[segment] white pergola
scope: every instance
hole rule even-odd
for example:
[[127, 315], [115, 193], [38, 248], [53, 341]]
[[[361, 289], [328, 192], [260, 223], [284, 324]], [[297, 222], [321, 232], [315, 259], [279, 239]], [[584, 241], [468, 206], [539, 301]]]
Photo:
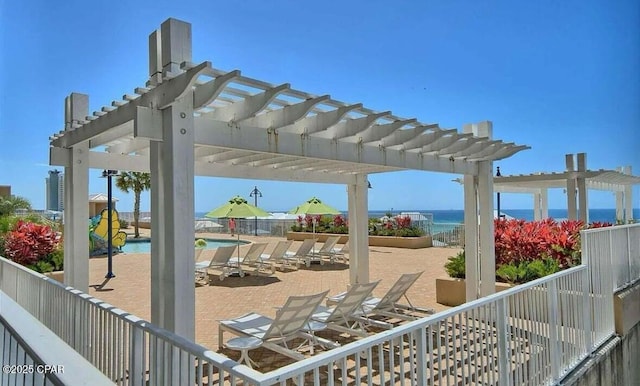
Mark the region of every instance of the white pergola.
[[616, 204], [616, 220], [625, 223], [631, 223], [633, 219], [632, 198], [632, 186], [640, 184], [640, 177], [631, 175], [631, 166], [621, 167], [616, 170], [588, 170], [586, 166], [586, 153], [577, 153], [577, 168], [574, 167], [576, 158], [573, 154], [566, 154], [566, 171], [558, 173], [538, 173], [523, 175], [514, 175], [494, 177], [494, 188], [496, 192], [513, 193], [525, 193], [532, 194], [534, 199], [534, 220], [548, 218], [548, 189], [559, 188], [565, 190], [567, 195], [567, 217], [571, 220], [579, 219], [586, 223], [589, 223], [588, 204], [588, 190], [601, 190], [614, 192]]
[[[493, 194], [492, 161], [506, 158], [528, 147], [491, 139], [491, 122], [466, 125], [462, 132], [395, 116], [389, 112], [376, 112], [357, 104], [345, 104], [326, 95], [319, 96], [292, 89], [289, 84], [275, 85], [243, 76], [238, 70], [227, 72], [213, 68], [209, 62], [191, 63], [191, 25], [178, 20], [169, 19], [150, 35], [149, 78], [145, 85], [89, 116], [88, 95], [73, 93], [65, 100], [65, 129], [51, 137], [50, 165], [65, 166], [65, 283], [85, 292], [88, 286], [88, 172], [90, 168], [151, 172], [152, 245], [151, 250], [151, 311], [153, 323], [191, 339], [195, 335], [194, 247], [194, 175], [345, 184], [348, 192], [348, 203], [351, 283], [369, 282], [367, 183], [368, 174], [411, 169], [462, 174], [465, 182], [465, 222], [468, 230], [466, 234], [469, 300], [494, 292]], [[479, 221], [487, 225], [478, 228]]]

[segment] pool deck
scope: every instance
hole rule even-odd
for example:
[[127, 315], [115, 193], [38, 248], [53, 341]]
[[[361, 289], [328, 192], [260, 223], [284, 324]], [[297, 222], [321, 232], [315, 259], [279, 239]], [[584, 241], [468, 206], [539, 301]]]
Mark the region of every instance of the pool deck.
[[[313, 266], [309, 268], [301, 267], [298, 271], [278, 272], [271, 277], [252, 276], [227, 278], [223, 281], [215, 280], [208, 286], [196, 287], [196, 342], [214, 351], [218, 351], [218, 320], [233, 318], [252, 311], [273, 317], [277, 306], [283, 305], [289, 295], [312, 294], [328, 290], [332, 294], [344, 291], [349, 283], [349, 269], [347, 264], [337, 263]], [[370, 247], [370, 280], [382, 280], [373, 293], [380, 297], [402, 273], [425, 271], [408, 292], [409, 297], [414, 305], [440, 311], [450, 308], [436, 303], [435, 278], [447, 276], [443, 266], [449, 256], [455, 255], [460, 249], [445, 248], [403, 249], [384, 247]], [[117, 276], [106, 284], [104, 292], [91, 287], [88, 293], [143, 319], [150, 320], [150, 254], [116, 254], [113, 259], [113, 271]], [[108, 259], [100, 257], [90, 259], [90, 285], [96, 285], [103, 282]], [[282, 237], [252, 236], [241, 235], [242, 240], [269, 243], [265, 252], [270, 252]], [[233, 239], [228, 235], [213, 234], [198, 234], [197, 237]], [[210, 260], [215, 250], [205, 250], [200, 257], [201, 261]], [[290, 250], [296, 250], [301, 242], [294, 242]], [[241, 248], [242, 255], [249, 246], [244, 244]]]

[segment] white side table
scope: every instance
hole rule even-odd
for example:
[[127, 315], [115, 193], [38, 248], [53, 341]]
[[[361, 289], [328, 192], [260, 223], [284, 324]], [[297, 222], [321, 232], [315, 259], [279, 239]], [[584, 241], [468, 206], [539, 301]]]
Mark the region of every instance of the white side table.
[[259, 366], [253, 361], [252, 361], [248, 355], [249, 350], [257, 348], [261, 346], [263, 342], [259, 339], [254, 337], [238, 337], [230, 339], [226, 342], [225, 346], [230, 349], [239, 351], [241, 352], [241, 356], [238, 363], [245, 363], [249, 368], [253, 368], [254, 365], [257, 369]]

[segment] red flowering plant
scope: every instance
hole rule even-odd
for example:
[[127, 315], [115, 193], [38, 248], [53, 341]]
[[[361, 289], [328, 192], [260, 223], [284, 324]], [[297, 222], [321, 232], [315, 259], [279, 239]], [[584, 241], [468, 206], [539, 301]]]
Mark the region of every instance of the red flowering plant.
[[[495, 234], [496, 275], [499, 280], [517, 284], [526, 282], [581, 264], [580, 230], [588, 228], [611, 226], [611, 223], [593, 223], [586, 227], [582, 221], [572, 220], [557, 222], [551, 218], [539, 221], [511, 220], [500, 219], [495, 221]], [[445, 266], [450, 276], [455, 277], [465, 277], [464, 251], [455, 257], [451, 257]]]
[[26, 266], [39, 272], [44, 272], [62, 269], [63, 255], [63, 251], [59, 248], [60, 242], [60, 238], [56, 232], [46, 225], [19, 220], [11, 231], [7, 233], [4, 239], [4, 254], [10, 259], [18, 263]]

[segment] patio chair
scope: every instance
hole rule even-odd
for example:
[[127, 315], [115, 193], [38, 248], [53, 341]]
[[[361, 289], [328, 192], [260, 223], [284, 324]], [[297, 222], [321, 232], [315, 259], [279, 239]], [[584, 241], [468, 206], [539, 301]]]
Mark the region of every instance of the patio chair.
[[[230, 263], [238, 268], [239, 272], [244, 272], [242, 269], [242, 265], [252, 267], [256, 267], [256, 273], [260, 272], [263, 265], [261, 262], [260, 257], [263, 251], [265, 250], [268, 243], [252, 243], [249, 249], [246, 253], [242, 258], [234, 257], [230, 258]], [[273, 272], [276, 269], [272, 269]]]
[[269, 264], [275, 269], [276, 265], [280, 264], [282, 271], [286, 267], [290, 267], [289, 261], [284, 259], [286, 252], [293, 242], [292, 240], [284, 240], [277, 243], [273, 250], [270, 254], [261, 254], [260, 258], [263, 264]]
[[349, 245], [348, 240], [339, 248], [334, 248], [332, 249], [333, 257], [332, 255], [334, 262], [338, 257], [343, 261], [341, 262], [347, 264], [347, 256], [349, 252]]
[[340, 332], [365, 337], [369, 334], [364, 330], [361, 320], [357, 317], [363, 314], [363, 306], [366, 300], [371, 294], [374, 288], [378, 285], [379, 281], [363, 284], [353, 284], [340, 300], [332, 307], [319, 306], [310, 319], [326, 324], [327, 328]]
[[296, 267], [299, 267], [304, 261], [308, 268], [311, 261], [307, 260], [311, 251], [315, 244], [316, 240], [314, 239], [305, 239], [299, 247], [296, 252], [286, 252], [284, 256], [283, 255], [283, 260], [287, 260], [295, 262]]
[[195, 263], [196, 277], [208, 278], [210, 270], [217, 270], [223, 272], [218, 276], [221, 281], [230, 275], [233, 267], [229, 263], [234, 251], [236, 247], [234, 244], [233, 246], [223, 246], [217, 248], [213, 257], [209, 262], [206, 261]]
[[313, 251], [306, 257], [307, 266], [309, 266], [312, 261], [316, 261], [319, 260], [322, 264], [322, 257], [329, 257], [330, 264], [334, 262], [334, 256], [335, 252], [333, 251], [335, 246], [339, 240], [341, 236], [328, 236], [321, 248], [317, 251]]
[[[406, 311], [418, 312], [426, 314], [434, 314], [433, 310], [414, 307], [408, 298], [406, 293], [410, 287], [414, 284], [424, 271], [414, 273], [404, 274], [397, 280], [382, 298], [371, 297], [365, 300], [363, 304], [363, 314], [360, 319], [365, 322], [384, 328], [390, 328], [391, 324], [374, 320], [372, 317], [377, 315], [389, 318], [394, 318], [409, 321], [418, 319], [414, 316], [406, 314]], [[346, 292], [331, 297], [327, 300], [327, 304], [335, 304], [341, 300], [346, 294]], [[404, 297], [407, 302], [407, 305], [399, 303], [400, 299]]]
[[301, 296], [290, 296], [284, 305], [276, 311], [276, 315], [273, 319], [254, 312], [249, 313], [237, 318], [219, 321], [219, 347], [223, 346], [223, 332], [229, 332], [238, 336], [252, 338], [248, 343], [254, 348], [260, 346], [297, 360], [305, 359], [302, 354], [289, 347], [287, 343], [291, 340], [297, 338], [310, 339], [310, 335], [304, 329], [313, 314], [328, 292], [327, 291], [313, 295]]

